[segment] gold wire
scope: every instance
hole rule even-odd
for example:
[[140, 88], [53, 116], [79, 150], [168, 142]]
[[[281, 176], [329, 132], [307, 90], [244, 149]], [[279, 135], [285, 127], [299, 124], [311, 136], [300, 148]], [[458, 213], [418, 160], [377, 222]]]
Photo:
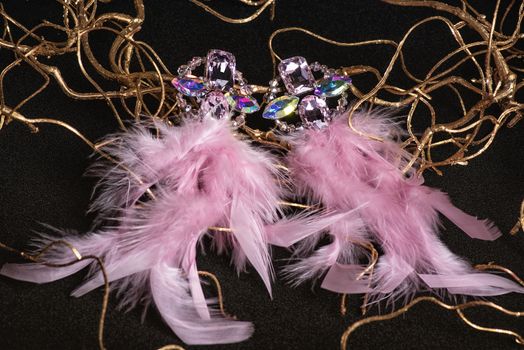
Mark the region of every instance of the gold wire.
[[[351, 48], [367, 45], [386, 45], [396, 48], [387, 70], [382, 75], [376, 68], [363, 66], [342, 67], [340, 71], [350, 75], [372, 73], [377, 79], [377, 85], [368, 92], [362, 92], [355, 84], [350, 88], [357, 98], [348, 115], [348, 125], [362, 135], [376, 139], [376, 135], [368, 135], [354, 129], [352, 122], [352, 113], [363, 103], [393, 107], [401, 107], [412, 105], [407, 116], [409, 139], [403, 145], [408, 149], [414, 149], [413, 157], [403, 170], [408, 171], [413, 165], [418, 164], [420, 173], [429, 168], [440, 174], [439, 168], [446, 165], [463, 164], [485, 152], [491, 144], [502, 125], [513, 126], [522, 118], [523, 104], [514, 100], [516, 93], [523, 85], [509, 67], [508, 61], [524, 53], [515, 46], [523, 37], [519, 30], [524, 14], [524, 4], [519, 5], [515, 29], [509, 34], [502, 33], [495, 24], [498, 20], [500, 29], [508, 16], [508, 7], [502, 16], [497, 16], [500, 9], [497, 1], [491, 22], [485, 17], [481, 17], [468, 2], [463, 2], [462, 8], [431, 1], [407, 1], [385, 0], [385, 2], [400, 6], [416, 6], [427, 7], [454, 16], [455, 22], [443, 16], [432, 16], [415, 24], [398, 43], [392, 40], [380, 39], [353, 43], [332, 40], [303, 28], [295, 27], [282, 28], [273, 33], [269, 41], [271, 58], [274, 62], [279, 57], [273, 49], [273, 38], [286, 32], [301, 32], [329, 44]], [[55, 80], [67, 96], [81, 100], [105, 99], [122, 127], [124, 126], [112, 100], [119, 99], [127, 113], [137, 121], [144, 117], [165, 119], [169, 114], [176, 114], [179, 107], [165, 82], [171, 80], [173, 75], [152, 48], [146, 43], [133, 39], [144, 20], [144, 8], [142, 0], [134, 0], [135, 15], [121, 13], [97, 14], [96, 1], [79, 1], [74, 3], [59, 1], [64, 11], [64, 24], [45, 21], [31, 29], [26, 28], [0, 8], [0, 16], [4, 21], [0, 47], [13, 51], [17, 62], [24, 62], [45, 78], [43, 84], [12, 108], [5, 108], [3, 77], [17, 65], [7, 65], [0, 75], [0, 128], [4, 127], [13, 119], [11, 113], [16, 112], [48, 86], [50, 77]], [[417, 78], [409, 70], [404, 59], [404, 45], [414, 30], [431, 21], [441, 21], [449, 30], [458, 47], [431, 68], [425, 78]], [[68, 86], [58, 68], [41, 62], [37, 57], [44, 56], [51, 57], [76, 52], [78, 64], [87, 80], [91, 81], [97, 92], [76, 92]], [[461, 109], [460, 117], [453, 123], [439, 124], [437, 115], [432, 105], [432, 93], [448, 87], [460, 102]], [[107, 32], [115, 36], [109, 55], [110, 68], [103, 67], [94, 56], [89, 45], [88, 34], [95, 30]], [[81, 50], [94, 70], [106, 79], [115, 80], [123, 86], [119, 91], [101, 91], [97, 82], [87, 72]], [[491, 136], [479, 135], [481, 128], [478, 122], [488, 121], [482, 114], [495, 103], [502, 109], [498, 124], [492, 125]], [[244, 126], [244, 131], [256, 141], [286, 150], [290, 147], [283, 143], [271, 132], [261, 132]], [[431, 114], [431, 124], [421, 136], [413, 130], [412, 121], [419, 109], [420, 101]], [[407, 89], [388, 84], [388, 78], [397, 60], [406, 76], [416, 84]], [[452, 74], [467, 62], [473, 62], [479, 77], [470, 81]], [[37, 31], [49, 28], [66, 33], [67, 39], [60, 42], [53, 42], [41, 37]], [[461, 91], [456, 86], [472, 91], [479, 96], [479, 101], [468, 109], [464, 105]], [[438, 160], [432, 155], [434, 150], [445, 145], [455, 145], [457, 150]], [[261, 1], [241, 0], [245, 5], [258, 7], [257, 12], [276, 4], [273, 0]], [[478, 33], [482, 40], [470, 43], [465, 42], [461, 32], [466, 27]], [[451, 67], [437, 73], [433, 73], [458, 54], [466, 55]], [[388, 101], [379, 96], [383, 91], [406, 97], [400, 100]], [[11, 25], [24, 32], [20, 38], [13, 38]], [[130, 72], [132, 58], [137, 60], [140, 71]], [[159, 102], [152, 109], [145, 98], [146, 94]], [[476, 58], [482, 54], [486, 57], [482, 64]], [[266, 86], [258, 86], [259, 92], [268, 91]], [[464, 128], [469, 123], [476, 123], [473, 129]], [[36, 44], [28, 44], [28, 38], [35, 40]], [[36, 131], [33, 124], [27, 123], [31, 130]], [[128, 101], [134, 104], [134, 108], [129, 108]], [[503, 51], [509, 52], [506, 60]]]
[[231, 318], [236, 319], [236, 317], [228, 314], [229, 313], [226, 313], [224, 305], [222, 288], [218, 278], [212, 273], [205, 271], [198, 271], [198, 274], [207, 278], [211, 279], [214, 284], [217, 291], [217, 295], [219, 307], [221, 314], [226, 318]]
[[[505, 329], [491, 328], [480, 326], [470, 320], [464, 315], [463, 311], [470, 308], [483, 306], [494, 309], [508, 315], [516, 317], [524, 316], [524, 312], [508, 310], [496, 303], [484, 301], [472, 301], [456, 305], [449, 305], [434, 297], [422, 296], [415, 299], [403, 307], [388, 314], [368, 317], [355, 322], [348, 327], [341, 337], [341, 349], [346, 350], [349, 336], [358, 328], [366, 324], [381, 321], [393, 319], [405, 313], [418, 303], [425, 301], [435, 304], [447, 310], [456, 311], [457, 315], [469, 326], [477, 330], [482, 331], [510, 335], [514, 337], [516, 342], [520, 345], [524, 345], [524, 338], [519, 334]], [[483, 271], [488, 270], [498, 270], [506, 273], [514, 279], [518, 283], [524, 287], [524, 281], [519, 276], [509, 269], [503, 266], [492, 263], [486, 264], [479, 264], [475, 266], [475, 269]]]
[[[82, 256], [76, 248], [65, 240], [58, 240], [52, 242], [47, 245], [39, 252], [35, 254], [30, 254], [8, 246], [0, 241], [0, 248], [19, 255], [25, 259], [36, 263], [40, 263], [53, 268], [57, 268], [70, 266], [85, 260], [94, 260], [99, 267], [104, 281], [104, 290], [98, 330], [98, 341], [99, 349], [105, 350], [104, 339], [105, 318], [106, 318], [109, 296], [109, 291], [110, 291], [107, 273], [104, 265], [102, 261], [99, 257], [91, 255], [86, 256]], [[69, 248], [74, 255], [76, 259], [70, 262], [61, 264], [48, 263], [40, 257], [47, 251], [57, 245], [64, 245]]]
[[[275, 72], [276, 60], [281, 58], [275, 51], [273, 42], [277, 36], [287, 32], [301, 32], [326, 43], [343, 47], [353, 47], [365, 45], [390, 45], [396, 49], [385, 72], [381, 74], [375, 68], [362, 66], [342, 67], [341, 71], [347, 75], [371, 73], [379, 80], [374, 88], [367, 93], [363, 93], [353, 83], [351, 90], [359, 100], [349, 109], [348, 125], [356, 132], [369, 138], [379, 140], [375, 135], [368, 135], [353, 128], [352, 115], [364, 102], [397, 108], [411, 105], [407, 120], [409, 141], [404, 144], [406, 148], [416, 147], [411, 160], [403, 169], [406, 173], [415, 163], [419, 163], [419, 174], [428, 168], [442, 174], [438, 167], [456, 164], [467, 164], [467, 161], [480, 155], [490, 146], [501, 126], [513, 115], [513, 119], [507, 125], [511, 127], [522, 118], [524, 104], [514, 101], [515, 92], [522, 86], [516, 84], [516, 75], [509, 70], [508, 62], [510, 58], [505, 58], [501, 51], [515, 51], [514, 45], [523, 37], [518, 30], [524, 14], [523, 5], [519, 6], [518, 19], [514, 32], [509, 36], [503, 35], [495, 30], [499, 5], [497, 1], [491, 23], [485, 19], [479, 21], [466, 12], [471, 9], [469, 5], [459, 8], [433, 1], [402, 1], [390, 0], [385, 2], [402, 6], [418, 6], [427, 7], [456, 16], [460, 20], [454, 24], [449, 18], [441, 16], [432, 16], [420, 21], [411, 27], [399, 42], [378, 39], [364, 42], [343, 42], [330, 39], [300, 27], [288, 27], [279, 29], [272, 33], [268, 42], [269, 49]], [[444, 57], [431, 68], [424, 79], [417, 78], [408, 70], [403, 57], [403, 47], [416, 28], [434, 21], [442, 22], [449, 30], [458, 47]], [[438, 123], [435, 110], [430, 103], [432, 93], [447, 86], [459, 100], [462, 111], [461, 116], [451, 123]], [[419, 138], [413, 128], [412, 122], [419, 101], [424, 103], [431, 113], [431, 125]], [[489, 137], [476, 138], [481, 128], [479, 124], [489, 120], [483, 116], [485, 110], [497, 103], [502, 110], [498, 122], [494, 124]], [[417, 84], [407, 90], [386, 83], [398, 59], [406, 76]], [[472, 80], [480, 82], [480, 88], [460, 77], [451, 75], [468, 61], [473, 63], [479, 75], [479, 79]], [[462, 94], [454, 85], [459, 85], [479, 95], [479, 101], [467, 110], [463, 101]], [[439, 161], [433, 160], [433, 149], [450, 144], [456, 145], [458, 149], [445, 159]], [[459, 30], [466, 27], [480, 34], [482, 40], [467, 44]], [[377, 96], [385, 91], [408, 95], [406, 99], [399, 101], [387, 101]], [[458, 54], [465, 54], [465, 57], [437, 74], [433, 74]], [[437, 135], [448, 134], [448, 139], [434, 141]], [[486, 57], [482, 66], [476, 58], [482, 53]], [[479, 150], [471, 152], [470, 146], [483, 144]], [[453, 134], [462, 133], [472, 131], [467, 138]], [[508, 44], [501, 48], [501, 41]], [[507, 18], [507, 9], [502, 19]], [[519, 52], [512, 57], [521, 57]], [[498, 76], [498, 80], [494, 81], [493, 76]], [[478, 116], [478, 121], [473, 119]]]
[[519, 219], [512, 229], [511, 228], [510, 234], [515, 235], [518, 233], [519, 229], [524, 230], [524, 199], [521, 204], [520, 211], [520, 217]]
[[[100, 350], [106, 350], [104, 343], [104, 338], [105, 322], [108, 306], [110, 289], [108, 275], [104, 264], [101, 258], [92, 255], [82, 256], [78, 250], [73, 245], [66, 241], [62, 240], [57, 240], [51, 242], [39, 251], [39, 252], [32, 254], [27, 253], [11, 247], [1, 242], [0, 243], [0, 248], [20, 256], [35, 263], [39, 263], [52, 268], [60, 268], [76, 264], [84, 260], [91, 260], [95, 261], [101, 271], [104, 282], [104, 290], [98, 328], [98, 345]], [[64, 245], [71, 250], [76, 259], [70, 262], [60, 264], [48, 263], [42, 257], [45, 253], [56, 245]], [[232, 317], [225, 313], [222, 290], [218, 278], [213, 274], [206, 271], [199, 271], [198, 273], [211, 279], [214, 283], [217, 290], [220, 309], [224, 316]], [[178, 345], [167, 345], [159, 349], [185, 350], [184, 348]]]
[[233, 24], [244, 24], [252, 21], [255, 19], [271, 5], [271, 10], [270, 19], [273, 20], [275, 11], [275, 0], [264, 0], [256, 2], [251, 1], [241, 0], [240, 1], [246, 4], [253, 6], [261, 6], [252, 15], [245, 18], [236, 19], [225, 16], [215, 10], [214, 9], [198, 0], [191, 0], [189, 1], [205, 10], [207, 12], [225, 22]]
[[[378, 252], [375, 248], [371, 242], [352, 241], [351, 243], [358, 245], [369, 251], [369, 261], [368, 265], [359, 275], [356, 279], [359, 280], [367, 275], [369, 282], [368, 287], [371, 283], [375, 266], [378, 261], [379, 256]], [[347, 314], [347, 294], [343, 293], [341, 296], [340, 308], [340, 312], [343, 317]], [[367, 311], [368, 294], [366, 293], [363, 298], [363, 301], [360, 308], [361, 310], [361, 314], [365, 315]]]
[[[450, 305], [443, 302], [434, 297], [422, 296], [415, 299], [403, 307], [391, 313], [383, 315], [371, 316], [357, 321], [350, 325], [342, 335], [340, 344], [342, 350], [346, 350], [349, 336], [357, 329], [364, 325], [375, 322], [393, 319], [409, 311], [412, 307], [421, 302], [427, 301], [447, 310], [454, 311], [462, 311], [462, 310], [474, 307], [482, 306], [491, 308], [511, 316], [520, 317], [524, 315], [524, 312], [516, 312], [508, 310], [497, 304], [485, 301], [473, 301], [456, 305]], [[474, 324], [461, 313], [458, 313], [461, 319], [465, 321], [465, 323], [478, 330], [489, 332], [493, 332], [512, 335], [519, 344], [524, 339], [520, 335], [509, 330], [490, 328], [483, 328]]]

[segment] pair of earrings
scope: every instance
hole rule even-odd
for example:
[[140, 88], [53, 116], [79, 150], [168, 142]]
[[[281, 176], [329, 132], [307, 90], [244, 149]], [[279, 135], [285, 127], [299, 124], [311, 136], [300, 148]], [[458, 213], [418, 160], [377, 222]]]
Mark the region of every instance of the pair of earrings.
[[[351, 82], [349, 78], [315, 62], [310, 66], [302, 56], [286, 59], [279, 64], [279, 77], [271, 82], [262, 117], [275, 120], [281, 136], [291, 147], [284, 160], [285, 167], [276, 166], [280, 160], [273, 154], [254, 147], [236, 128], [244, 123], [246, 116], [261, 108], [252, 96], [253, 88], [236, 68], [235, 56], [222, 50], [211, 50], [206, 57], [196, 57], [178, 70], [179, 76], [172, 82], [177, 91], [181, 125], [174, 126], [161, 122], [135, 125], [131, 131], [110, 136], [104, 151], [117, 161], [118, 165], [96, 162], [90, 173], [100, 177], [98, 188], [100, 193], [90, 209], [98, 212], [98, 219], [109, 224], [82, 236], [69, 235], [65, 239], [83, 255], [95, 255], [103, 259], [108, 278], [121, 295], [121, 306], [131, 308], [140, 303], [154, 303], [165, 322], [186, 344], [213, 344], [238, 342], [247, 339], [253, 332], [252, 324], [222, 317], [203, 292], [196, 262], [196, 252], [202, 238], [209, 234], [218, 252], [229, 250], [237, 271], [243, 271], [248, 261], [260, 275], [270, 294], [273, 275], [269, 245], [293, 247], [300, 260], [286, 268], [285, 273], [297, 283], [324, 275], [322, 287], [338, 293], [367, 293], [376, 298], [408, 296], [419, 290], [447, 289], [450, 293], [485, 296], [524, 291], [522, 287], [502, 277], [476, 272], [465, 262], [449, 251], [438, 238], [438, 212], [442, 213], [473, 238], [493, 240], [501, 234], [489, 221], [480, 221], [454, 207], [444, 193], [421, 185], [423, 180], [411, 171], [406, 175], [400, 170], [408, 164], [408, 155], [396, 141], [402, 132], [387, 112], [359, 109], [352, 115], [354, 130], [347, 125], [347, 92]], [[4, 264], [0, 274], [20, 280], [43, 283], [66, 277], [88, 266], [88, 261], [56, 269], [38, 264]], [[284, 216], [280, 208], [282, 200], [291, 196], [305, 199], [312, 204], [322, 203], [322, 208], [307, 215]], [[360, 262], [366, 255], [363, 243], [377, 242], [384, 252], [373, 272]], [[86, 281], [71, 294], [78, 297], [104, 284], [102, 271], [92, 268]], [[53, 246], [45, 252], [46, 262], [62, 265], [69, 260], [69, 249]], [[56, 237], [42, 236], [35, 241], [37, 247], [44, 247]], [[328, 232], [331, 243], [318, 248], [319, 239]], [[205, 66], [204, 77], [195, 77], [192, 72], [201, 65]], [[301, 124], [289, 123], [290, 118], [298, 113]], [[379, 136], [380, 142], [365, 134]], [[288, 189], [279, 183], [291, 183]], [[323, 74], [316, 80], [314, 72]], [[228, 230], [212, 230], [224, 226]]]

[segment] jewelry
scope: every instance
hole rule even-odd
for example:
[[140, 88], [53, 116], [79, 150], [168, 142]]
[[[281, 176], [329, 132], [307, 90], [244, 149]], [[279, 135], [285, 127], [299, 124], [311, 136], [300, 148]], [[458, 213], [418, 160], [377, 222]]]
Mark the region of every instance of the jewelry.
[[[274, 120], [278, 129], [283, 132], [292, 132], [298, 128], [323, 128], [330, 122], [335, 114], [344, 111], [348, 103], [346, 92], [351, 85], [351, 78], [334, 69], [330, 69], [316, 61], [310, 66], [304, 57], [297, 56], [280, 61], [278, 66], [279, 76], [269, 82], [270, 90], [265, 96], [267, 105], [262, 115], [263, 118]], [[285, 120], [298, 113], [301, 123], [290, 123]], [[336, 98], [337, 106], [330, 109], [328, 101]], [[284, 90], [278, 86], [283, 83], [286, 92], [277, 99], [277, 94]], [[315, 79], [314, 72], [322, 74], [319, 79]]]
[[[321, 287], [339, 293], [366, 293], [377, 300], [401, 298], [405, 300], [419, 290], [445, 289], [452, 294], [487, 296], [515, 292], [524, 293], [524, 287], [502, 277], [477, 271], [450, 251], [438, 238], [439, 212], [474, 239], [493, 240], [502, 234], [493, 223], [470, 216], [452, 205], [447, 195], [436, 189], [423, 186], [423, 178], [417, 176], [413, 168], [406, 176], [402, 171], [409, 162], [410, 156], [401, 146], [399, 138], [402, 133], [390, 110], [362, 108], [354, 112], [351, 118], [356, 131], [348, 126], [347, 99], [344, 92], [349, 88], [350, 78], [338, 75], [337, 71], [315, 64], [311, 68], [302, 56], [282, 60], [278, 67], [280, 77], [269, 83], [276, 88], [282, 80], [288, 93], [276, 98], [277, 89], [269, 93], [263, 117], [275, 120], [290, 148], [285, 160], [297, 197], [305, 197], [308, 203], [322, 203], [327, 212], [322, 219], [331, 238], [331, 243], [315, 250], [316, 245], [325, 230], [302, 230], [301, 242], [295, 245], [298, 262], [284, 268], [285, 275], [295, 284], [320, 277], [327, 271]], [[273, 234], [270, 239], [273, 244], [286, 247], [296, 243], [297, 232], [287, 229]], [[365, 244], [371, 241], [378, 243], [385, 254], [369, 265], [360, 265], [360, 259], [369, 254]], [[302, 123], [298, 126], [282, 121], [296, 113], [297, 109]], [[337, 107], [329, 108], [326, 98], [337, 97]], [[324, 74], [321, 80], [315, 80], [312, 72], [318, 69]], [[365, 135], [372, 135], [381, 140], [373, 139]]]
[[[231, 251], [233, 264], [239, 272], [244, 270], [248, 260], [259, 274], [270, 294], [273, 273], [268, 246], [267, 230], [279, 217], [282, 192], [276, 179], [282, 176], [271, 153], [254, 147], [231, 126], [231, 119], [240, 124], [245, 114], [253, 112], [259, 108], [241, 74], [237, 70], [234, 56], [222, 50], [210, 50], [206, 58], [194, 58], [187, 66], [179, 68], [180, 76], [173, 80], [180, 104], [185, 103], [180, 115], [181, 125], [177, 127], [161, 122], [134, 125], [131, 130], [108, 137], [102, 150], [118, 164], [101, 161], [94, 164], [89, 174], [100, 177], [98, 188], [100, 192], [90, 209], [99, 213], [98, 221], [112, 223], [85, 235], [67, 235], [67, 241], [83, 256], [97, 256], [103, 258], [108, 279], [121, 294], [121, 306], [131, 308], [140, 303], [154, 303], [165, 322], [186, 344], [215, 344], [239, 342], [249, 338], [254, 330], [251, 324], [220, 316], [217, 310], [208, 307], [213, 301], [204, 297], [196, 263], [197, 247], [208, 232], [218, 252]], [[4, 264], [0, 272], [3, 276], [39, 283], [51, 282], [68, 276], [87, 266], [90, 262], [86, 260], [78, 264], [55, 269], [41, 264]], [[86, 282], [71, 294], [78, 297], [105, 284], [102, 271], [93, 267]], [[56, 245], [45, 251], [44, 259], [49, 263], [58, 265], [70, 260], [70, 249]], [[37, 247], [43, 248], [56, 238], [45, 235], [34, 240]], [[205, 77], [193, 77], [190, 73], [200, 65], [205, 65]]]

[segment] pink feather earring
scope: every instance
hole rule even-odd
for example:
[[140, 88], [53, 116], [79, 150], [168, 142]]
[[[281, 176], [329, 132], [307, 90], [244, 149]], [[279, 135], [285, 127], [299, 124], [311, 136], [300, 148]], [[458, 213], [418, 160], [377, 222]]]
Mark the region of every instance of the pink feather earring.
[[[197, 57], [178, 70], [179, 76], [172, 82], [178, 93], [182, 124], [176, 128], [162, 122], [135, 125], [130, 131], [110, 136], [111, 142], [103, 150], [120, 164], [98, 162], [90, 172], [101, 178], [98, 187], [101, 193], [89, 209], [99, 212], [99, 220], [114, 223], [85, 235], [69, 235], [64, 238], [83, 255], [94, 255], [103, 258], [108, 277], [121, 296], [121, 306], [131, 308], [142, 302], [154, 304], [167, 324], [186, 344], [213, 344], [239, 342], [249, 338], [253, 330], [251, 323], [221, 317], [216, 309], [207, 306], [213, 302], [205, 298], [200, 282], [196, 261], [196, 247], [212, 226], [229, 227], [231, 232], [213, 234], [212, 238], [218, 252], [231, 248], [233, 262], [237, 270], [242, 271], [248, 260], [256, 270], [271, 294], [272, 271], [265, 227], [278, 219], [281, 192], [276, 180], [280, 175], [270, 154], [253, 147], [233, 129], [244, 121], [245, 114], [259, 110], [257, 101], [245, 93], [246, 82], [236, 67], [235, 56], [225, 51], [211, 50], [206, 57]], [[40, 264], [4, 264], [0, 274], [16, 279], [38, 283], [45, 283], [66, 277], [87, 266], [87, 262], [55, 270]], [[100, 270], [92, 268], [87, 281], [73, 292], [73, 296], [79, 297], [102, 285], [104, 281]], [[70, 260], [70, 250], [56, 246], [45, 254], [46, 262], [58, 264]], [[40, 248], [57, 238], [49, 236], [43, 236], [34, 242]], [[205, 65], [204, 77], [194, 77], [191, 72], [201, 65]], [[154, 200], [145, 200], [148, 193]]]
[[[496, 275], [478, 272], [448, 249], [438, 238], [439, 212], [445, 216], [471, 237], [484, 240], [494, 240], [502, 234], [490, 221], [476, 219], [453, 206], [446, 194], [438, 190], [424, 186], [422, 177], [417, 177], [413, 169], [405, 176], [401, 169], [407, 166], [410, 155], [400, 147], [398, 140], [402, 131], [385, 110], [356, 110], [351, 117], [354, 130], [348, 126], [347, 97], [345, 92], [351, 84], [350, 78], [317, 63], [309, 66], [303, 57], [294, 57], [281, 61], [279, 68], [280, 77], [269, 83], [275, 88], [273, 94], [266, 96], [269, 101], [262, 117], [275, 120], [291, 148], [285, 160], [298, 196], [307, 198], [310, 203], [321, 203], [333, 215], [317, 222], [317, 228], [327, 228], [332, 243], [315, 250], [323, 231], [290, 225], [284, 229], [277, 228], [271, 233], [270, 242], [280, 246], [290, 246], [300, 240], [295, 246], [295, 255], [299, 261], [286, 267], [285, 274], [296, 284], [326, 273], [322, 283], [322, 288], [341, 293], [369, 293], [374, 299], [385, 298], [391, 301], [412, 296], [415, 292], [423, 290], [446, 290], [452, 294], [488, 296], [514, 292], [524, 293], [524, 288], [511, 281]], [[378, 243], [383, 252], [372, 274], [360, 263], [366, 252], [359, 243], [368, 241]], [[287, 94], [277, 98], [279, 79], [283, 81]], [[297, 113], [302, 121], [300, 126], [285, 122]], [[322, 72], [322, 79], [314, 80], [313, 71]], [[332, 97], [338, 104], [336, 108], [329, 108]], [[375, 140], [365, 135], [374, 135], [383, 141]]]

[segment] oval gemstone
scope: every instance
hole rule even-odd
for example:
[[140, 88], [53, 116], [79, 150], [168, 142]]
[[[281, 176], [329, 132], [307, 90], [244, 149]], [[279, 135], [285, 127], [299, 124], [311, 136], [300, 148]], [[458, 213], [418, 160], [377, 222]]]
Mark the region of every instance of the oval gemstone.
[[221, 119], [229, 116], [230, 110], [230, 106], [223, 93], [218, 91], [211, 91], [205, 98], [201, 105], [200, 110], [200, 115], [203, 117], [211, 117], [217, 119]]
[[321, 98], [317, 96], [313, 95], [308, 95], [302, 99], [298, 108], [300, 117], [304, 125], [308, 127], [311, 126], [315, 126], [321, 128], [326, 125], [325, 120], [329, 115], [329, 109], [325, 101]]
[[248, 96], [237, 95], [225, 94], [230, 106], [240, 113], [250, 114], [255, 112], [260, 109], [259, 105], [255, 98]]
[[171, 83], [178, 91], [184, 95], [188, 96], [193, 97], [197, 96], [205, 90], [205, 86], [203, 81], [199, 79], [174, 78]]
[[332, 77], [326, 78], [317, 83], [315, 87], [314, 94], [318, 96], [327, 97], [332, 97], [339, 96], [349, 88], [349, 84], [345, 79], [341, 79], [337, 75]]
[[284, 95], [270, 102], [265, 109], [262, 116], [263, 118], [275, 120], [284, 118], [292, 114], [297, 108], [299, 102], [299, 98], [295, 96], [288, 96]]

